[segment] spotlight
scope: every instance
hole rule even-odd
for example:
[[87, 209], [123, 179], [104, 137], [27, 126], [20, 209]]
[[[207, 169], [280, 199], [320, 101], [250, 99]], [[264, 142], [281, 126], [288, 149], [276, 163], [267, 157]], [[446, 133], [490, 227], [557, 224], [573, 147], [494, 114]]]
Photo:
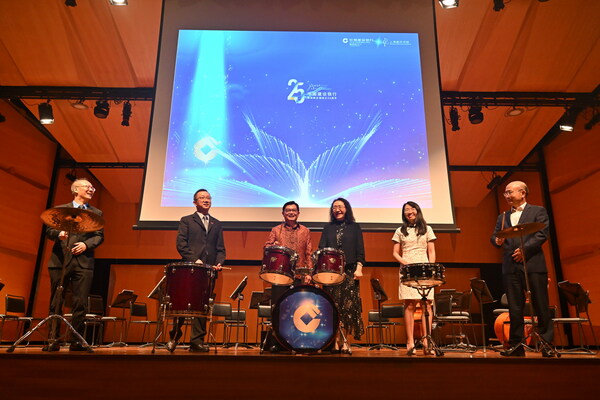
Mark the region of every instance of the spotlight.
[[453, 8], [457, 8], [459, 5], [459, 0], [439, 0], [439, 3], [442, 8], [446, 9]]
[[4, 122], [6, 121], [6, 117], [2, 114], [0, 112], [0, 123]]
[[77, 5], [76, 0], [66, 0], [65, 3], [66, 6], [72, 7], [76, 7]]
[[449, 121], [452, 127], [452, 131], [456, 131], [460, 130], [459, 124], [458, 122], [460, 118], [458, 111], [453, 105], [450, 110], [450, 119]]
[[103, 100], [100, 100], [96, 102], [96, 106], [94, 108], [94, 114], [97, 118], [101, 119], [105, 119], [108, 117], [109, 111], [109, 106], [108, 102]]
[[479, 124], [484, 121], [484, 116], [482, 112], [482, 107], [478, 106], [472, 106], [469, 108], [468, 115], [469, 121], [473, 124]]
[[118, 6], [124, 6], [128, 5], [128, 1], [126, 0], [109, 0], [109, 2], [111, 5]]
[[[595, 110], [593, 116], [592, 114], [592, 118], [584, 125], [584, 127], [586, 130], [591, 130], [600, 120], [600, 111]], [[1, 122], [2, 122], [1, 118], [0, 121]]]
[[49, 99], [48, 102], [39, 104], [38, 106], [38, 110], [39, 118], [41, 124], [53, 124], [54, 122], [53, 112], [52, 107], [49, 103]]
[[85, 104], [83, 99], [82, 99], [70, 104], [72, 107], [79, 110], [86, 110], [90, 107], [86, 104]]
[[126, 101], [123, 105], [122, 116], [122, 120], [121, 125], [124, 126], [129, 126], [129, 120], [132, 113], [131, 109], [131, 105], [129, 101]]
[[525, 108], [513, 106], [505, 112], [505, 116], [508, 117], [513, 117], [518, 116], [524, 113], [525, 112]]
[[494, 5], [493, 8], [494, 11], [500, 11], [505, 8], [504, 1], [502, 0], [493, 0]]
[[561, 131], [568, 132], [572, 132], [574, 129], [576, 119], [576, 115], [574, 111], [570, 109], [566, 110], [559, 122], [559, 128]]

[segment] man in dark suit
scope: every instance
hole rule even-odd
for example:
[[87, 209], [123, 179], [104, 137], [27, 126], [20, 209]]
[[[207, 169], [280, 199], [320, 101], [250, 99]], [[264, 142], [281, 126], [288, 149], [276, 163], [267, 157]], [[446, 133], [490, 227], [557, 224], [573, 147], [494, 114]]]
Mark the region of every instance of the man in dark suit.
[[[104, 242], [104, 233], [103, 229], [96, 231], [71, 233], [70, 239], [67, 232], [48, 227], [46, 231], [46, 236], [55, 242], [52, 251], [48, 266], [51, 285], [51, 301], [50, 314], [60, 313], [63, 299], [54, 299], [54, 295], [60, 284], [63, 264], [65, 268], [65, 274], [63, 287], [70, 285], [72, 292], [72, 326], [79, 334], [83, 334], [85, 317], [87, 310], [87, 301], [92, 282], [94, 267], [94, 249]], [[71, 186], [71, 191], [75, 199], [70, 203], [57, 206], [58, 207], [82, 208], [102, 216], [102, 211], [90, 205], [89, 202], [95, 193], [95, 189], [87, 179], [76, 179]], [[60, 349], [59, 342], [55, 341], [43, 347], [42, 351], [56, 351]], [[70, 351], [82, 351], [87, 349], [82, 344], [73, 340], [70, 346]], [[54, 332], [54, 337], [58, 339], [60, 326], [59, 321], [55, 321], [50, 325]]]
[[[512, 209], [499, 215], [494, 232], [491, 238], [492, 244], [503, 249], [503, 255], [502, 274], [508, 302], [510, 321], [509, 349], [501, 352], [502, 356], [525, 356], [525, 350], [523, 346], [524, 332], [524, 313], [527, 290], [523, 263], [525, 262], [534, 310], [538, 318], [537, 330], [542, 339], [549, 343], [553, 340], [553, 325], [548, 305], [548, 275], [542, 245], [546, 242], [549, 232], [549, 217], [544, 207], [527, 204], [526, 197], [529, 192], [527, 185], [520, 181], [515, 181], [508, 184], [503, 195]], [[523, 249], [519, 237], [501, 238], [496, 237], [497, 232], [510, 227], [531, 222], [543, 223], [545, 227], [541, 230], [523, 236]], [[542, 356], [550, 357], [555, 354], [549, 346], [542, 346]]]
[[[211, 194], [205, 189], [200, 189], [194, 193], [193, 202], [197, 209], [193, 214], [182, 217], [180, 221], [176, 243], [177, 249], [184, 261], [211, 265], [217, 270], [221, 269], [221, 265], [225, 260], [225, 249], [221, 222], [208, 214], [212, 203]], [[190, 348], [191, 352], [208, 352], [208, 346], [204, 344], [204, 338], [206, 334], [206, 317], [193, 318]], [[185, 318], [176, 318], [170, 336], [171, 340], [167, 343], [167, 347], [171, 352], [175, 347], [176, 343], [182, 334], [181, 326]]]

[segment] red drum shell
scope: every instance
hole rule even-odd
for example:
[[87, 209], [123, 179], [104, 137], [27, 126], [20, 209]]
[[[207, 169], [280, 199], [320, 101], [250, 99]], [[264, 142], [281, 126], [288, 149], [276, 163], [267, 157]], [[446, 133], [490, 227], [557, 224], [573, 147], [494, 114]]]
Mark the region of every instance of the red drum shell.
[[293, 250], [284, 246], [269, 246], [264, 248], [264, 256], [261, 269], [259, 276], [261, 279], [274, 285], [290, 285], [294, 282], [295, 268], [295, 264], [298, 258], [297, 253]]
[[212, 267], [205, 264], [198, 264], [190, 262], [178, 262], [169, 264], [165, 267], [166, 287], [166, 293], [169, 297], [170, 301], [167, 308], [167, 316], [209, 316], [210, 300], [213, 292], [215, 280], [215, 271]]
[[315, 251], [312, 256], [314, 264], [312, 279], [316, 282], [325, 285], [337, 285], [343, 282], [345, 278], [344, 272], [345, 258], [343, 251], [332, 248], [323, 248]]

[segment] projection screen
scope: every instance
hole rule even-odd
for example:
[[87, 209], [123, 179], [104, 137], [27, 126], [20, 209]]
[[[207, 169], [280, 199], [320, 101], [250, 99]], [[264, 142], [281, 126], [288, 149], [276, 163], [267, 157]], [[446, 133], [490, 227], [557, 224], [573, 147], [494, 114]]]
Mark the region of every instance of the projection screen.
[[401, 221], [401, 205], [410, 199], [420, 205], [429, 224], [440, 230], [454, 230], [454, 216], [450, 193], [439, 80], [433, 1], [285, 0], [165, 0], [163, 12], [155, 97], [138, 228], [174, 228], [181, 216], [193, 212], [193, 193], [203, 187], [213, 195], [212, 215], [224, 222], [225, 229], [267, 230], [281, 220], [281, 206], [290, 199], [300, 203], [302, 224], [319, 229], [329, 219], [328, 209], [334, 198], [343, 197], [350, 201], [357, 220], [365, 230], [394, 230]]

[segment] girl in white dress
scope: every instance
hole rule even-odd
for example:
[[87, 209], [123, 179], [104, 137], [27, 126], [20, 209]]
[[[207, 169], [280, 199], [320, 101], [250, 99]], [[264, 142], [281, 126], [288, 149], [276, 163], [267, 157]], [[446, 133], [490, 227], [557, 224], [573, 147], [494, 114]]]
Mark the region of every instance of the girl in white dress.
[[[436, 256], [434, 242], [437, 239], [431, 227], [427, 225], [419, 205], [411, 201], [403, 205], [402, 218], [403, 222], [402, 226], [397, 229], [392, 239], [394, 243], [393, 250], [393, 256], [401, 265], [405, 265], [413, 263], [435, 263]], [[399, 296], [400, 300], [404, 300], [405, 308], [405, 323], [407, 338], [407, 349], [411, 355], [414, 347], [414, 311], [421, 298], [417, 289], [406, 286], [400, 282], [399, 289]], [[429, 315], [429, 325], [431, 328], [433, 319], [432, 304], [434, 293], [431, 289], [428, 299], [427, 304]], [[425, 325], [421, 323], [421, 330], [423, 335], [425, 335]], [[427, 348], [426, 343], [424, 343], [424, 348]]]

